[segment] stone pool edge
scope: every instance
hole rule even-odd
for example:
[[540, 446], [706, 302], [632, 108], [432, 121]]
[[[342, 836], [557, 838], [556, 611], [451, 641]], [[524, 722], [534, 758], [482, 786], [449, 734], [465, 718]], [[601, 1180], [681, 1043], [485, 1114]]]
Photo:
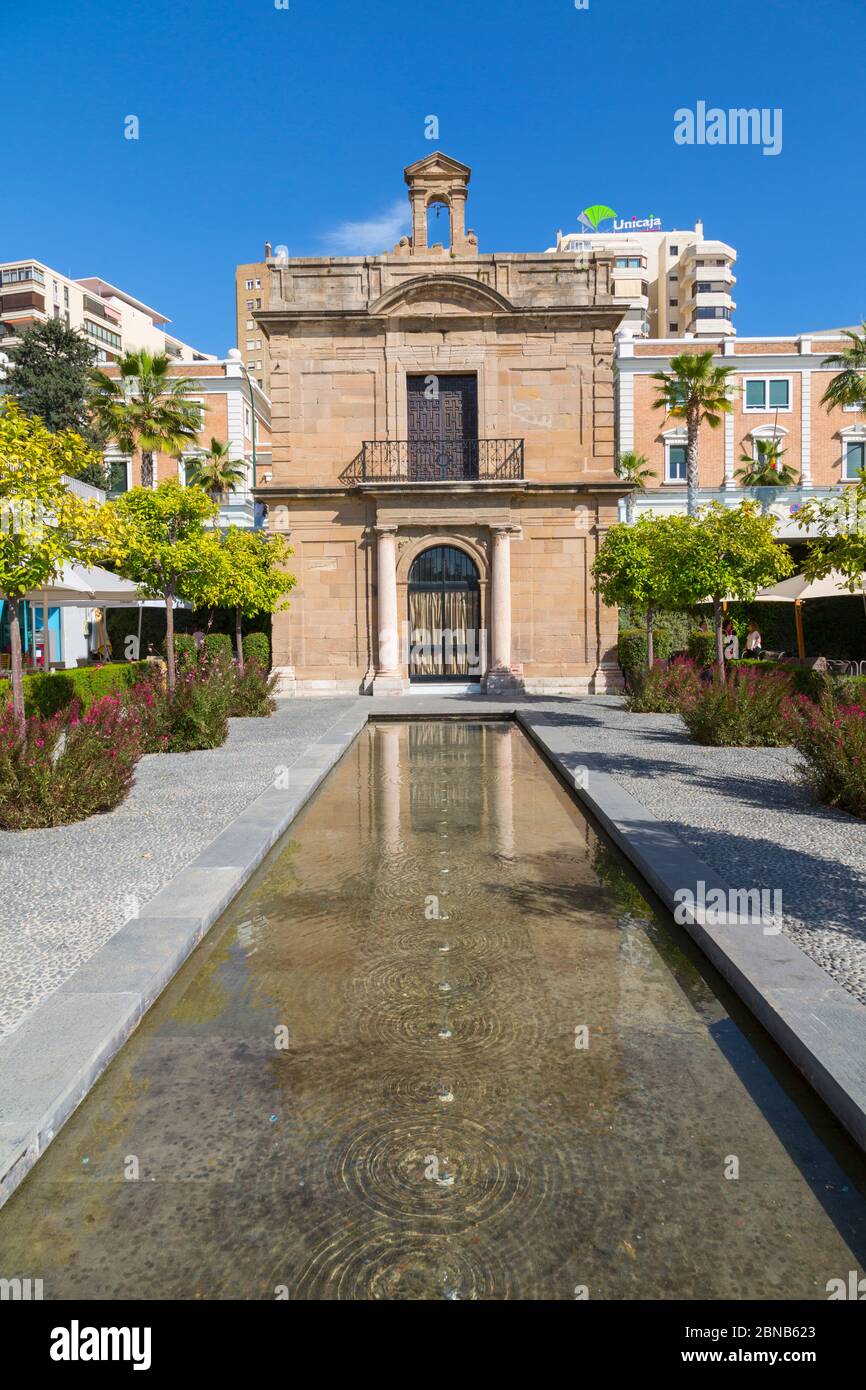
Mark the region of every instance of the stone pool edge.
[[258, 795], [212, 841], [150, 899], [138, 915], [123, 923], [110, 939], [0, 1041], [0, 1208], [4, 1205], [134, 1031], [140, 1021], [361, 732], [372, 711], [360, 709], [341, 716], [286, 769], [286, 788], [273, 784]]
[[[687, 911], [683, 925], [699, 947], [861, 1148], [866, 1150], [866, 1009], [783, 934], [765, 936], [759, 927], [703, 924]], [[513, 718], [570, 788], [671, 913], [677, 905], [676, 893], [686, 887], [697, 895], [697, 885], [703, 880], [707, 894], [716, 887], [727, 893], [731, 887], [608, 773], [592, 770], [576, 776], [583, 763], [566, 728], [545, 723], [545, 716], [517, 708]]]

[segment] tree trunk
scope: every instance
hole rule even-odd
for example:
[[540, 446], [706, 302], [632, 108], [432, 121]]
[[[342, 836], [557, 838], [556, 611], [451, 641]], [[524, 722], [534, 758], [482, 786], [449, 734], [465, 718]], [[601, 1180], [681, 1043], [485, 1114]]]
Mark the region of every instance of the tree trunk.
[[626, 496], [625, 502], [626, 512], [626, 523], [631, 526], [634, 522], [634, 494], [631, 493]]
[[687, 418], [687, 509], [688, 515], [692, 516], [696, 514], [698, 509], [698, 443], [699, 421], [697, 414], [690, 411]]
[[724, 652], [724, 639], [722, 630], [723, 614], [721, 599], [713, 598], [714, 624], [716, 643], [716, 664], [720, 680], [724, 683], [726, 679]]
[[19, 598], [8, 598], [11, 654], [11, 680], [13, 700], [13, 710], [19, 738], [23, 739], [26, 725], [24, 705], [21, 637], [19, 624], [20, 602]]
[[646, 619], [647, 643], [647, 666], [648, 672], [652, 670], [654, 663], [654, 625], [655, 609], [651, 606], [647, 608]]
[[141, 454], [141, 485], [145, 488], [152, 488], [154, 479], [153, 453], [149, 451]]
[[238, 667], [240, 674], [244, 675], [244, 662], [242, 640], [242, 616], [240, 608], [236, 605], [235, 612], [235, 626], [236, 648]]
[[167, 690], [170, 699], [173, 695], [176, 682], [176, 676], [174, 636], [173, 595], [170, 590], [165, 594], [166, 610], [166, 651], [167, 673]]

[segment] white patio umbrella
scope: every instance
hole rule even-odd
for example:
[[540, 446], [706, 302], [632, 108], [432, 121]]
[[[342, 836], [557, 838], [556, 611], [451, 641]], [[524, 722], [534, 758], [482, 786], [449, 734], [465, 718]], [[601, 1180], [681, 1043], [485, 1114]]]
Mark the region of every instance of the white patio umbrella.
[[27, 593], [25, 599], [32, 609], [34, 638], [33, 649], [33, 665], [36, 661], [35, 640], [36, 622], [35, 618], [37, 607], [41, 605], [43, 616], [43, 666], [47, 670], [50, 663], [50, 641], [48, 611], [50, 605], [57, 606], [61, 604], [85, 604], [92, 600], [93, 591], [85, 579], [71, 563], [64, 563], [53, 580]]
[[[755, 602], [792, 602], [795, 606], [795, 618], [799, 657], [805, 657], [805, 646], [801, 603], [810, 599], [846, 596], [854, 597], [847, 580], [839, 571], [833, 570], [823, 578], [809, 581], [803, 574], [786, 579], [767, 589], [759, 590], [755, 596]], [[860, 596], [866, 594], [866, 573], [860, 575]]]

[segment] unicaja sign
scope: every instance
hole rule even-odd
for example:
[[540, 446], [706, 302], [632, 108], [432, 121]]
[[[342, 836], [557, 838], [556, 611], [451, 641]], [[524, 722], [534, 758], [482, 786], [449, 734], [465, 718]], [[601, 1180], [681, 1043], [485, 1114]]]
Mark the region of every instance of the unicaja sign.
[[614, 232], [652, 231], [661, 230], [661, 219], [652, 215], [640, 219], [634, 215], [629, 219], [618, 219], [616, 212], [606, 205], [594, 205], [583, 210], [578, 217], [578, 223], [598, 233], [601, 222], [612, 221]]

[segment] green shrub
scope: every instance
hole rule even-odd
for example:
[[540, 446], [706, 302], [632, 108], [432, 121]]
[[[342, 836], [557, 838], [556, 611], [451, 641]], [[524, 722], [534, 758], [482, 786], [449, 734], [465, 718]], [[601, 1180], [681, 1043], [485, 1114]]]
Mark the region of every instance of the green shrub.
[[677, 658], [666, 667], [654, 666], [652, 671], [643, 671], [637, 674], [634, 685], [627, 698], [626, 707], [631, 713], [679, 713], [687, 702], [695, 698], [700, 687], [700, 673], [694, 663], [684, 658]]
[[244, 634], [242, 641], [244, 661], [255, 661], [265, 670], [270, 670], [271, 660], [269, 639], [266, 633], [257, 631]]
[[[178, 667], [195, 661], [198, 655], [198, 651], [194, 637], [190, 634], [184, 633], [174, 633], [174, 649], [176, 666]], [[161, 652], [164, 658], [167, 658], [167, 647], [164, 640], [161, 645]]]
[[91, 815], [112, 809], [125, 798], [133, 782], [135, 766], [143, 750], [143, 732], [140, 722], [117, 694], [96, 699], [83, 714], [77, 701], [46, 719], [35, 715], [27, 720], [24, 740], [18, 738], [11, 705], [0, 708], [0, 830], [16, 830], [54, 827], [79, 821]]
[[688, 656], [698, 665], [704, 667], [712, 666], [716, 660], [716, 637], [714, 632], [704, 632], [700, 630], [694, 630], [689, 635], [687, 643]]
[[783, 746], [791, 742], [791, 732], [786, 710], [795, 692], [789, 677], [781, 672], [760, 673], [757, 669], [733, 669], [729, 671], [727, 681], [722, 681], [716, 673], [711, 682], [703, 682], [694, 698], [683, 705], [681, 715], [692, 738], [699, 743], [711, 746]]
[[804, 760], [802, 777], [820, 799], [830, 805], [841, 807], [856, 816], [866, 819], [866, 711], [858, 704], [847, 705], [835, 699], [828, 688], [817, 705], [802, 696], [788, 706], [787, 719], [791, 740]]
[[213, 661], [218, 661], [229, 664], [233, 658], [233, 652], [231, 639], [227, 633], [208, 633], [204, 639], [204, 651], [207, 657]]
[[232, 687], [228, 713], [230, 717], [269, 717], [274, 711], [277, 705], [272, 695], [278, 680], [278, 674], [269, 675], [267, 669], [254, 660], [247, 660], [242, 675], [236, 665], [232, 669]]
[[106, 695], [120, 693], [131, 686], [139, 676], [145, 663], [111, 663], [100, 666], [86, 667], [54, 672], [36, 672], [24, 678], [25, 711], [29, 715], [49, 718], [59, 711], [69, 708], [76, 699], [85, 711], [97, 700]]
[[173, 697], [169, 699], [160, 673], [152, 672], [131, 690], [127, 702], [130, 709], [136, 713], [144, 729], [144, 751], [149, 753], [197, 751], [221, 746], [225, 741], [228, 731], [228, 714], [233, 692], [233, 677], [222, 663], [213, 663], [204, 655], [200, 661], [189, 666], [179, 674]]
[[[645, 630], [630, 629], [620, 632], [618, 640], [619, 662], [623, 669], [634, 671], [645, 669], [647, 664], [647, 639]], [[665, 659], [669, 657], [673, 648], [669, 632], [664, 628], [657, 628], [654, 632], [654, 654], [657, 659]]]

